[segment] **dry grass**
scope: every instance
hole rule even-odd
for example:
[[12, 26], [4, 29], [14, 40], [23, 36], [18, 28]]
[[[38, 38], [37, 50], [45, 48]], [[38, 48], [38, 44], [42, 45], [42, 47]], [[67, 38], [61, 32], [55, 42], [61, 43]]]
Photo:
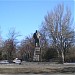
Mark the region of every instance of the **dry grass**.
[[58, 69], [54, 69], [46, 68], [0, 68], [0, 73], [6, 73], [10, 74], [10, 73], [14, 74], [19, 73], [50, 73], [57, 72]]
[[7, 74], [5, 73], [10, 74], [18, 74], [31, 73], [35, 73], [39, 74], [40, 73], [66, 73], [70, 72], [71, 73], [75, 72], [75, 67], [72, 63], [72, 65], [68, 65], [67, 63], [67, 65], [53, 64], [33, 64], [27, 63], [29, 64], [21, 65], [0, 65], [0, 74], [4, 73]]

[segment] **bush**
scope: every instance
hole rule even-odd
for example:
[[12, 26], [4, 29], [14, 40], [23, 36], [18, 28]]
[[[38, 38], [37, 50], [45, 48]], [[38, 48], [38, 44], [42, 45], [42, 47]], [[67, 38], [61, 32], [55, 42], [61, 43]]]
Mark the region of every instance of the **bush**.
[[67, 62], [71, 63], [75, 62], [75, 56], [71, 56], [73, 55], [69, 56], [69, 55], [65, 58], [65, 62]]
[[0, 60], [2, 60], [2, 52], [0, 50]]
[[50, 59], [57, 58], [58, 55], [56, 49], [52, 48], [49, 48], [44, 55], [43, 58], [45, 61], [49, 61]]

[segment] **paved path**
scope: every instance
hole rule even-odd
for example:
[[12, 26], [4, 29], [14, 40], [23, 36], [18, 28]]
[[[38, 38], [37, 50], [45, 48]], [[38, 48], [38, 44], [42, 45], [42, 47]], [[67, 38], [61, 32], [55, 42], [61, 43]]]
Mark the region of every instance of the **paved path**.
[[61, 68], [66, 67], [75, 67], [75, 63], [70, 63], [58, 64], [47, 63], [43, 63], [37, 62], [39, 63], [33, 62], [25, 62], [20, 65], [18, 64], [0, 64], [0, 68], [37, 68], [41, 67], [46, 68], [44, 67], [49, 68], [60, 68], [63, 67]]
[[71, 74], [0, 74], [1, 75], [75, 75], [75, 73]]

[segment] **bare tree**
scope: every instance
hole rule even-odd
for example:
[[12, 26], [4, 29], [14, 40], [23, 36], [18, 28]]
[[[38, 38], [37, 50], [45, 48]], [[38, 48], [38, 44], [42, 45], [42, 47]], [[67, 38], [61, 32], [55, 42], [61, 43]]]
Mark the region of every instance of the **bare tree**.
[[21, 44], [19, 48], [20, 52], [19, 50], [20, 56], [20, 58], [23, 60], [32, 61], [33, 59], [33, 54], [35, 46], [34, 43], [33, 38], [29, 36], [30, 37], [27, 37], [21, 41]]
[[43, 29], [43, 32], [42, 29], [39, 31], [41, 36], [40, 38], [40, 42], [41, 52], [41, 61], [43, 61], [43, 58], [45, 54], [48, 49], [49, 45], [48, 47], [48, 41], [46, 37], [46, 35]]
[[67, 8], [66, 7], [66, 11], [63, 4], [59, 4], [56, 8], [45, 16], [45, 19], [43, 23], [43, 28], [45, 32], [46, 34], [47, 32], [47, 38], [51, 39], [52, 41], [51, 45], [52, 43], [54, 48], [55, 47], [57, 50], [59, 58], [61, 54], [62, 62], [63, 64], [64, 60], [64, 55], [65, 49], [69, 48], [72, 44], [73, 42], [74, 35], [74, 31], [72, 30], [71, 30], [70, 26], [72, 25], [71, 20], [72, 20], [71, 17], [71, 11]]
[[8, 34], [8, 39], [5, 41], [4, 46], [5, 54], [7, 55], [7, 59], [10, 60], [16, 57], [16, 49], [17, 45], [18, 41], [17, 43], [17, 38], [19, 35], [20, 34], [16, 33], [15, 29], [11, 29]]
[[3, 51], [4, 53], [3, 49], [4, 43], [3, 39], [1, 35], [1, 26], [0, 29], [0, 60], [4, 59], [3, 58]]

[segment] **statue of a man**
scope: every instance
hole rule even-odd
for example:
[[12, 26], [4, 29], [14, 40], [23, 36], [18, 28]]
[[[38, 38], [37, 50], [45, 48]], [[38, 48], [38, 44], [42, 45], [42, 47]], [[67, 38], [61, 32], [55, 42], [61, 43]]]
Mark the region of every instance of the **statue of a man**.
[[35, 47], [39, 47], [40, 46], [39, 42], [40, 44], [40, 34], [41, 33], [37, 32], [37, 29], [36, 31], [33, 35], [33, 37], [35, 40]]

